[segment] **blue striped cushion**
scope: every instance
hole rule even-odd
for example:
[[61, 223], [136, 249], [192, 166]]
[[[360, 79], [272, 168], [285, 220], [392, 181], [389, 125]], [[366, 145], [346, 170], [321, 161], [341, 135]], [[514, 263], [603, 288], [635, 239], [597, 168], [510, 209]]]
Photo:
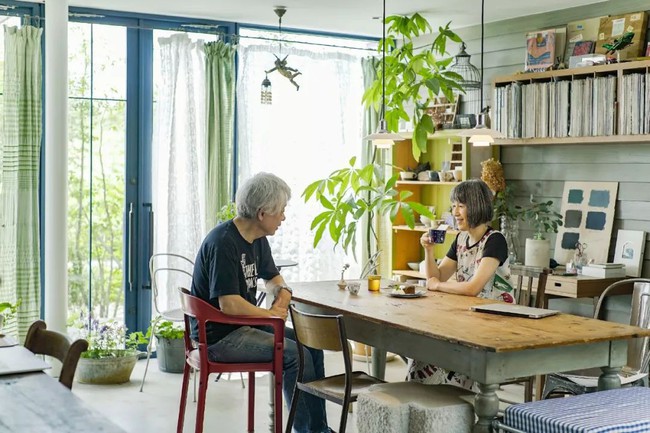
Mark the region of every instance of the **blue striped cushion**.
[[504, 421], [505, 425], [527, 432], [546, 433], [637, 433], [650, 431], [650, 389], [639, 387], [632, 387], [585, 394], [573, 397], [552, 399], [514, 405], [510, 406], [505, 410]]

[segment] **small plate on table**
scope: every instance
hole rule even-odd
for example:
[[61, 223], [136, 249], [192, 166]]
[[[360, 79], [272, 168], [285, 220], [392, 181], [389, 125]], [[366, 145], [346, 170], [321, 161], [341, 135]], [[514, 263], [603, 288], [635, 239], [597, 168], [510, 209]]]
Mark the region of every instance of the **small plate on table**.
[[398, 298], [418, 298], [423, 296], [427, 293], [426, 292], [425, 290], [417, 290], [415, 293], [411, 294], [407, 294], [399, 291], [395, 291], [388, 293], [389, 295], [390, 296]]

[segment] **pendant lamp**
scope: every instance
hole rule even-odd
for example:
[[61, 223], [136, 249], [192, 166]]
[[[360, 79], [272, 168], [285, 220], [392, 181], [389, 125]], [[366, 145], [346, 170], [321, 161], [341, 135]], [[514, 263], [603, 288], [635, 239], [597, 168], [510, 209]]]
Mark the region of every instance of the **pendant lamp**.
[[382, 42], [382, 102], [380, 114], [380, 119], [377, 132], [364, 137], [364, 140], [371, 140], [373, 144], [378, 148], [389, 148], [393, 145], [395, 141], [401, 141], [405, 138], [398, 134], [389, 132], [387, 128], [387, 123], [385, 119], [385, 69], [386, 31], [385, 27], [386, 13], [386, 0], [383, 0], [382, 29]]
[[482, 110], [478, 115], [476, 127], [461, 132], [459, 135], [463, 137], [469, 137], [468, 142], [473, 144], [475, 146], [489, 146], [494, 143], [494, 138], [502, 138], [505, 136], [501, 132], [488, 128], [486, 120], [489, 112], [489, 107], [483, 107], [483, 96], [484, 56], [484, 28], [485, 0], [482, 0], [481, 13], [481, 56], [480, 77], [481, 81], [480, 90], [480, 98]]

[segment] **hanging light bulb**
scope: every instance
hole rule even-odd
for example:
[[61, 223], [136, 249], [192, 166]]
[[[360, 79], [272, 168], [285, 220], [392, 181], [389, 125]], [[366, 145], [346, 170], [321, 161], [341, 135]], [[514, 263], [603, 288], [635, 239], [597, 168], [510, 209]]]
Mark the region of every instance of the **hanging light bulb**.
[[261, 104], [270, 105], [272, 104], [272, 94], [271, 83], [267, 76], [266, 76], [262, 83], [261, 88]]
[[393, 145], [395, 141], [401, 141], [404, 139], [401, 135], [394, 133], [390, 133], [387, 128], [387, 123], [385, 119], [385, 71], [386, 31], [385, 27], [386, 13], [386, 1], [383, 0], [382, 31], [383, 35], [382, 52], [382, 103], [378, 128], [376, 132], [366, 136], [363, 140], [370, 140], [378, 148], [389, 148]]
[[[469, 137], [468, 142], [473, 144], [475, 146], [489, 146], [494, 143], [494, 138], [502, 138], [505, 136], [501, 132], [488, 128], [487, 123], [487, 117], [489, 114], [489, 106], [483, 108], [479, 114], [476, 127], [462, 132], [459, 135], [463, 137]], [[481, 13], [481, 48], [480, 85], [480, 97], [481, 107], [483, 107], [483, 99], [484, 53], [484, 26], [485, 0], [482, 0]]]

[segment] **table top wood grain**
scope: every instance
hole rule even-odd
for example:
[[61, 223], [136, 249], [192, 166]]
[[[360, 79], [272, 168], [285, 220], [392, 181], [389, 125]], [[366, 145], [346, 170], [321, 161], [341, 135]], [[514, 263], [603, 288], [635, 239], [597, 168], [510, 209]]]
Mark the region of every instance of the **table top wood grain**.
[[381, 326], [386, 326], [435, 339], [490, 352], [506, 352], [583, 344], [650, 336], [650, 330], [621, 324], [591, 319], [562, 313], [541, 319], [529, 319], [469, 311], [471, 306], [496, 302], [495, 300], [433, 292], [427, 292], [424, 297], [408, 299], [390, 297], [386, 292], [368, 292], [366, 281], [361, 281], [361, 290], [357, 296], [337, 287], [337, 281], [291, 283], [294, 300], [302, 304], [325, 308], [329, 311], [351, 317], [357, 317]]
[[78, 397], [56, 380], [42, 372], [0, 376], [0, 433], [24, 433], [28, 432], [49, 433], [75, 433], [82, 432], [105, 433], [127, 433], [123, 429], [87, 405]]

